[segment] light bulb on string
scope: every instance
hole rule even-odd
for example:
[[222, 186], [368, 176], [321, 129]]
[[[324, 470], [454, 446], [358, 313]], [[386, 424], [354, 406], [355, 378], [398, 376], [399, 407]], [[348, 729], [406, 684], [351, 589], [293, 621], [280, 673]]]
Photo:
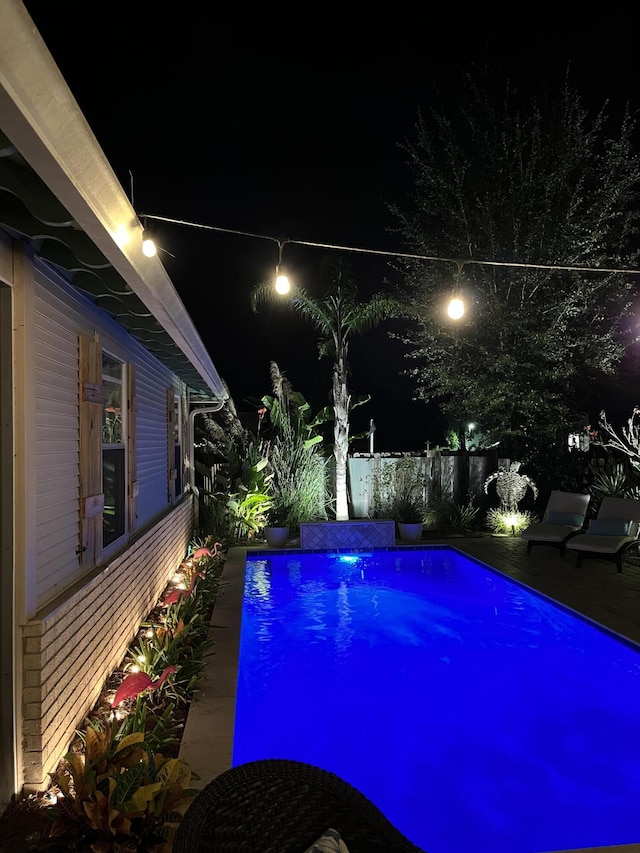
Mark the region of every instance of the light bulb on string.
[[279, 254], [278, 263], [276, 267], [276, 273], [275, 290], [280, 295], [286, 295], [291, 290], [291, 284], [286, 267], [282, 263], [282, 252], [284, 244], [289, 241], [278, 241]]
[[464, 262], [460, 261], [454, 261], [457, 265], [457, 271], [455, 275], [455, 283], [453, 291], [447, 307], [447, 313], [450, 319], [455, 320], [459, 320], [464, 316], [465, 310], [465, 304], [460, 291], [460, 287]]
[[154, 257], [157, 253], [157, 248], [151, 232], [148, 228], [146, 219], [145, 217], [142, 238], [142, 252], [147, 257]]
[[448, 304], [447, 313], [450, 318], [456, 320], [461, 319], [465, 311], [464, 302], [457, 296], [453, 296]]

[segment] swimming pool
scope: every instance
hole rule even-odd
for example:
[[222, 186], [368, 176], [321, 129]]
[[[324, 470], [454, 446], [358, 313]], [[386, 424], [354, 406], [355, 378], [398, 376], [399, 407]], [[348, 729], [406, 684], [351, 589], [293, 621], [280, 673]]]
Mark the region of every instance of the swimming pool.
[[640, 837], [640, 648], [452, 548], [430, 547], [351, 554], [255, 553], [247, 560], [232, 765], [257, 759], [278, 757], [306, 761], [337, 773], [367, 795], [407, 837], [430, 853], [532, 853], [637, 842]]

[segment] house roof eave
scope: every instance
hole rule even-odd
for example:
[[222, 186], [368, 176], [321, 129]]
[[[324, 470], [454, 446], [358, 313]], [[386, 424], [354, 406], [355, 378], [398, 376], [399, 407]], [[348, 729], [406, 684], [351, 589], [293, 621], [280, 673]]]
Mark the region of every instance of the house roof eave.
[[[44, 204], [47, 189], [51, 195], [46, 202], [58, 202], [71, 221], [44, 222], [25, 193], [10, 189], [0, 179], [0, 188], [19, 195], [26, 210], [48, 229], [51, 239], [69, 245], [79, 229], [98, 250], [106, 263], [93, 262], [84, 266], [74, 267], [73, 283], [83, 289], [80, 279], [101, 278], [97, 302], [102, 298], [103, 308], [111, 301], [115, 318], [147, 344], [150, 332], [141, 321], [140, 302], [159, 325], [164, 335], [152, 337], [154, 341], [165, 338], [155, 353], [200, 393], [222, 400], [228, 398], [228, 393], [192, 320], [158, 257], [148, 258], [141, 253], [142, 225], [34, 24], [22, 4], [0, 0], [3, 27], [0, 31], [0, 111], [2, 130], [15, 150], [3, 152], [6, 165], [12, 160], [30, 169], [42, 184], [40, 198]], [[122, 281], [117, 293], [108, 276]], [[117, 312], [116, 293], [123, 308]]]

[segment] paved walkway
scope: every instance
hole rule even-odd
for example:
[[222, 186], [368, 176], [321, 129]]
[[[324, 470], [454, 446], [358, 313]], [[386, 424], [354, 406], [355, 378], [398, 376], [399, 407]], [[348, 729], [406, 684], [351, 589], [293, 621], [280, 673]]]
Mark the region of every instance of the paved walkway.
[[[526, 554], [526, 543], [518, 537], [485, 536], [464, 538], [425, 539], [423, 545], [447, 544], [531, 587], [640, 645], [640, 562], [636, 557], [625, 561], [622, 573], [617, 573], [614, 563], [601, 560], [586, 560], [578, 570], [574, 555], [561, 556], [558, 549], [545, 546], [534, 547], [530, 555]], [[246, 548], [231, 548], [225, 565], [222, 589], [212, 617], [211, 637], [215, 643], [207, 668], [200, 693], [191, 705], [179, 754], [201, 778], [195, 783], [199, 788], [231, 766], [240, 626]], [[608, 853], [640, 853], [640, 843], [628, 846], [607, 848]]]
[[558, 549], [546, 546], [535, 546], [530, 554], [526, 554], [526, 543], [518, 537], [492, 537], [445, 540], [451, 545], [596, 621], [600, 624], [640, 644], [640, 560], [631, 557], [624, 563], [623, 572], [618, 575], [614, 563], [603, 560], [585, 560], [579, 569], [575, 564], [575, 555], [561, 556]]

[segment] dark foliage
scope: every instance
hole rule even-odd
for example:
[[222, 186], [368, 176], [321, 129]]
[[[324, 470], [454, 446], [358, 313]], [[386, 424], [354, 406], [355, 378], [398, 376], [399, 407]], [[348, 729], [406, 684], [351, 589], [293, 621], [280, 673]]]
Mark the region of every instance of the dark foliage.
[[585, 393], [595, 381], [613, 375], [630, 342], [638, 337], [631, 310], [637, 278], [621, 273], [593, 273], [544, 268], [550, 266], [619, 269], [635, 268], [638, 255], [638, 189], [640, 185], [640, 160], [635, 149], [636, 118], [626, 111], [615, 129], [604, 106], [596, 115], [587, 112], [566, 78], [561, 89], [525, 103], [507, 82], [500, 90], [468, 77], [463, 96], [448, 109], [418, 119], [415, 139], [404, 144], [414, 185], [406, 204], [393, 206], [400, 233], [412, 251], [429, 256], [496, 261], [464, 265], [455, 285], [461, 288], [469, 311], [457, 326], [445, 316], [444, 303], [460, 265], [408, 260], [402, 265], [408, 298], [417, 319], [405, 341], [409, 346], [417, 399], [441, 400], [444, 411], [456, 421], [477, 420], [488, 439], [498, 441], [512, 456], [528, 461], [541, 447], [563, 443], [584, 406]]

